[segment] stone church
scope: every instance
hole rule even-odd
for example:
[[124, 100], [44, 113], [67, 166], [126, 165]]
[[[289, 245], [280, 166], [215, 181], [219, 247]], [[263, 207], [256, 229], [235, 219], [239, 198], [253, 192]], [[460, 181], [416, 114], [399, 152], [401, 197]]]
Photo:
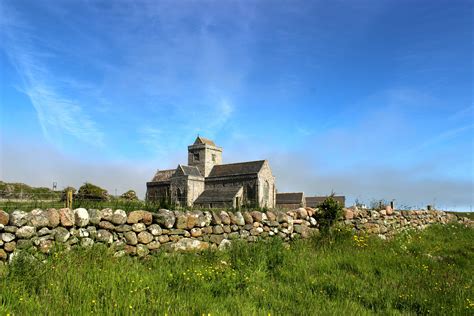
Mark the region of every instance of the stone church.
[[178, 165], [176, 169], [166, 170], [158, 170], [152, 180], [147, 183], [146, 199], [152, 201], [167, 201], [178, 205], [208, 208], [229, 207], [237, 208], [243, 205], [274, 208], [276, 203], [276, 196], [275, 179], [267, 160], [263, 160], [228, 164], [222, 164], [222, 148], [218, 146], [211, 140], [198, 136], [193, 145], [188, 146], [188, 165]]

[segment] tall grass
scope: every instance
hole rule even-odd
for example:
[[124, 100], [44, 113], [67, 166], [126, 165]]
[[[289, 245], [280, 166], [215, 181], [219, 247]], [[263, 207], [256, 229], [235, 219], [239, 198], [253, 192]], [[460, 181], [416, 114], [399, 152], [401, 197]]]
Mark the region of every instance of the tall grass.
[[474, 310], [473, 274], [474, 268], [474, 230], [455, 225], [445, 226], [433, 226], [424, 231], [401, 234], [391, 241], [382, 241], [376, 237], [354, 236], [347, 232], [340, 232], [336, 238], [321, 244], [323, 239], [300, 240], [288, 246], [277, 240], [252, 244], [235, 243], [227, 252], [210, 251], [198, 254], [171, 254], [161, 253], [145, 259], [129, 257], [114, 258], [105, 247], [98, 246], [91, 249], [78, 249], [68, 252], [59, 251], [48, 257], [43, 265], [22, 256], [15, 264], [1, 268], [0, 287], [0, 314], [99, 314], [212, 315], [256, 315], [281, 314], [292, 315], [325, 314], [362, 315], [375, 313], [388, 314], [446, 314], [455, 315], [472, 314]]

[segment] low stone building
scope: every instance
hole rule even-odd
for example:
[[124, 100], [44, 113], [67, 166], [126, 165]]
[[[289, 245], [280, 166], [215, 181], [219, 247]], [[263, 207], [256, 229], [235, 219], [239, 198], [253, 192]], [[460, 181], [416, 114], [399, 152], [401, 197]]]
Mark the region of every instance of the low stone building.
[[188, 165], [178, 165], [177, 169], [165, 170], [159, 170], [148, 184], [146, 198], [150, 201], [164, 201], [183, 206], [191, 206], [211, 208], [220, 207], [232, 207], [237, 208], [243, 205], [274, 208], [276, 201], [275, 179], [267, 160], [263, 160], [228, 164], [222, 164], [222, 148], [215, 145], [214, 141], [201, 137], [197, 137], [193, 145], [188, 146]]
[[[305, 199], [307, 208], [308, 207], [315, 208], [319, 206], [320, 204], [324, 202], [324, 200], [329, 196], [316, 196], [314, 197], [306, 197]], [[333, 196], [334, 200], [335, 200], [343, 207], [345, 207], [345, 196]]]
[[277, 193], [276, 196], [276, 206], [277, 208], [286, 209], [295, 209], [306, 206], [306, 204], [303, 192], [297, 192], [293, 193]]

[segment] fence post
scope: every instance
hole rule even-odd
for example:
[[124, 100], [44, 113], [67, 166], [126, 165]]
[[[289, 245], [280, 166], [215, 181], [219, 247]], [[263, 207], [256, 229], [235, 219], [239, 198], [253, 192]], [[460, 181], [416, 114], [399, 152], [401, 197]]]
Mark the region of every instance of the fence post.
[[72, 209], [73, 196], [72, 191], [73, 190], [69, 190], [67, 191], [66, 208]]

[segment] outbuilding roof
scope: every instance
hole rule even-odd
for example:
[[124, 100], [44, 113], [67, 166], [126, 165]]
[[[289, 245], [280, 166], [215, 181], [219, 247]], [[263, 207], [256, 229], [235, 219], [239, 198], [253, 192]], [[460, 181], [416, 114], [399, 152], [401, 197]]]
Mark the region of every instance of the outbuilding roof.
[[196, 199], [195, 204], [200, 204], [220, 202], [233, 202], [233, 200], [238, 194], [241, 189], [242, 191], [242, 185], [237, 187], [227, 187], [216, 189], [207, 189]]
[[249, 174], [255, 174], [259, 173], [263, 166], [266, 160], [261, 160], [259, 161], [255, 161], [236, 163], [229, 164], [215, 165], [211, 171], [208, 177], [220, 177], [240, 175]]
[[304, 194], [303, 192], [297, 192], [293, 193], [277, 193], [276, 196], [276, 204], [300, 204], [303, 202]]
[[[306, 206], [311, 207], [316, 207], [325, 201], [324, 200], [329, 196], [316, 196], [314, 197], [307, 197], [305, 198]], [[343, 206], [345, 206], [345, 196], [333, 196], [333, 198]]]

